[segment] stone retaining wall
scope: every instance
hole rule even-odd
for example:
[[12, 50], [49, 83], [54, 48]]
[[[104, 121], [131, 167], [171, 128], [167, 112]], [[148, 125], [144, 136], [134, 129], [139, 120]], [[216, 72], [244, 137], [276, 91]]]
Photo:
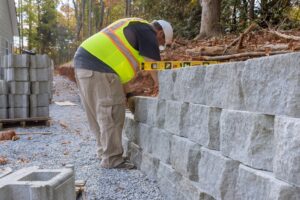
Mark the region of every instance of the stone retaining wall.
[[175, 200], [189, 199], [208, 200], [300, 200], [300, 53], [288, 54], [249, 60], [245, 62], [240, 62], [214, 65], [206, 67], [192, 67], [176, 70], [165, 70], [159, 74], [160, 88], [160, 94], [158, 98], [146, 97], [136, 97], [135, 116], [127, 114], [123, 136], [123, 141], [125, 152], [138, 167], [149, 176], [158, 181], [160, 188], [166, 199]]

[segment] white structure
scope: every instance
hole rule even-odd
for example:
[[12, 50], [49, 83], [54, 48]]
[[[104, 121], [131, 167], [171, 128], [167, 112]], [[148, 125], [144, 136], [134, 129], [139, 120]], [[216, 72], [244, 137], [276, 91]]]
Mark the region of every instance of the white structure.
[[[3, 65], [3, 56], [6, 55], [10, 54], [12, 52], [13, 42], [13, 37], [19, 35], [17, 24], [16, 9], [14, 0], [0, 0], [0, 67], [4, 66]], [[0, 78], [3, 78], [3, 70], [0, 70]]]

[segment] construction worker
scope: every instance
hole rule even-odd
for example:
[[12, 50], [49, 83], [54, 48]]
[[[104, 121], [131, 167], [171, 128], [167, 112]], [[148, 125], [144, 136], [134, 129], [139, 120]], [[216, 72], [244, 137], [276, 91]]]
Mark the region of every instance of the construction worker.
[[74, 59], [75, 74], [82, 102], [85, 108], [89, 124], [91, 131], [95, 134], [98, 148], [97, 152], [101, 162], [100, 166], [104, 168], [119, 168], [132, 169], [134, 165], [122, 157], [123, 152], [121, 135], [125, 117], [126, 86], [135, 76], [139, 69], [139, 63], [145, 61], [160, 61], [160, 48], [165, 46], [171, 43], [173, 35], [173, 29], [169, 22], [162, 20], [156, 20], [150, 23], [144, 20], [137, 18], [126, 18], [115, 22], [89, 38], [82, 43], [75, 54]]

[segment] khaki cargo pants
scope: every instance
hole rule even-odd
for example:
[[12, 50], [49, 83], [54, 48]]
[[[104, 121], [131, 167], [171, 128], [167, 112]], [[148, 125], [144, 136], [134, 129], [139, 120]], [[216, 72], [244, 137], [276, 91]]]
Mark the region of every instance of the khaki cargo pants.
[[112, 73], [104, 73], [82, 69], [76, 69], [75, 72], [77, 82], [82, 102], [85, 108], [89, 124], [91, 131], [95, 134], [98, 148], [97, 152], [100, 159], [102, 159], [101, 166], [105, 168], [112, 168], [118, 165], [124, 161], [122, 157], [123, 152], [122, 143], [122, 132], [125, 116], [125, 97], [122, 85], [117, 75]]

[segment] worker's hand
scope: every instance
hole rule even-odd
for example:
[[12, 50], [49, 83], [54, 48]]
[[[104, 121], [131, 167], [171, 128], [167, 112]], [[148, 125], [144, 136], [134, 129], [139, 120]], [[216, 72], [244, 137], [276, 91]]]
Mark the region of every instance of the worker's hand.
[[126, 100], [127, 104], [127, 106], [130, 111], [134, 114], [135, 110], [135, 97], [134, 96], [126, 95], [127, 102]]

